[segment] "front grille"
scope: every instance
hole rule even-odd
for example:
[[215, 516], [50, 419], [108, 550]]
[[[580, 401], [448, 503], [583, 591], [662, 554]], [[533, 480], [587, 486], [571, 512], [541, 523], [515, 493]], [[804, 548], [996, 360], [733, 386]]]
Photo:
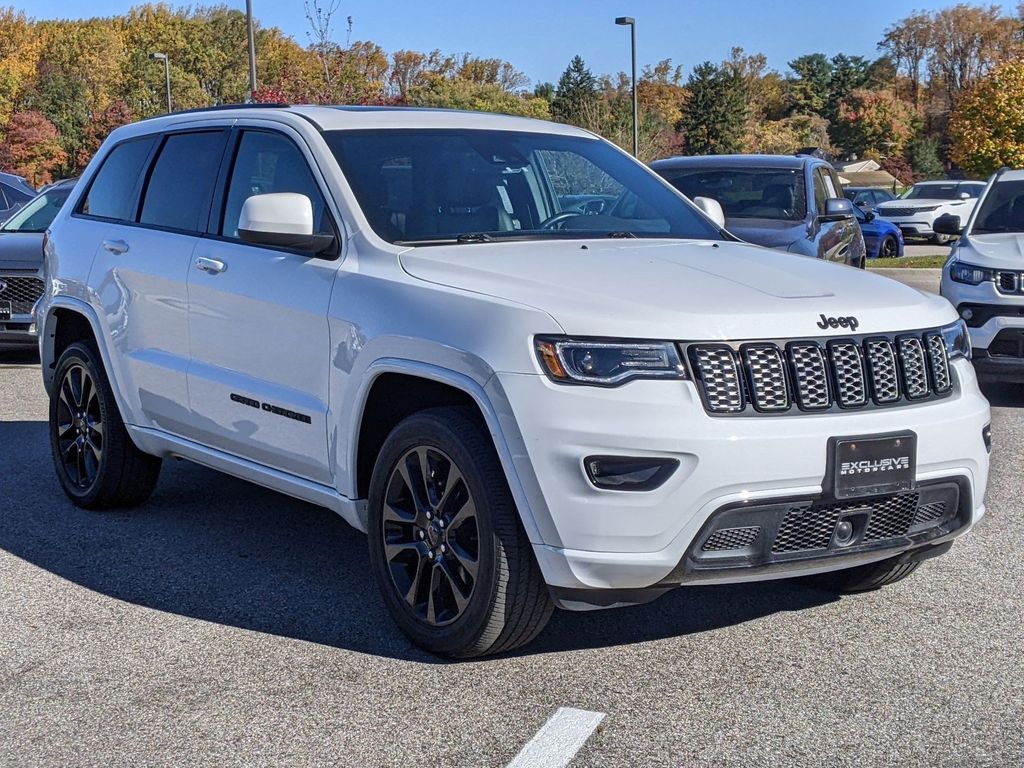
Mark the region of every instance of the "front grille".
[[37, 300], [42, 296], [44, 285], [42, 280], [37, 277], [13, 276], [7, 276], [0, 274], [0, 301], [10, 301], [12, 314], [29, 314]]
[[743, 527], [719, 529], [707, 539], [701, 548], [705, 552], [736, 550], [742, 549], [752, 544], [757, 538], [760, 532], [760, 526], [747, 526]]
[[879, 210], [878, 213], [882, 218], [897, 217], [906, 217], [913, 216], [923, 211], [921, 209], [909, 208], [897, 208], [896, 207]]
[[953, 379], [944, 340], [937, 330], [888, 337], [778, 342], [751, 342], [732, 345], [721, 343], [692, 343], [684, 347], [706, 410], [713, 415], [781, 414], [891, 406], [934, 399], [948, 395], [952, 391]]
[[1005, 271], [998, 271], [995, 276], [995, 280], [998, 291], [1005, 294], [1018, 294], [1024, 291], [1024, 276], [1021, 272]]
[[913, 525], [938, 520], [946, 516], [950, 506], [946, 500], [919, 506], [919, 493], [913, 492], [833, 504], [814, 504], [810, 502], [791, 506], [787, 510], [772, 547], [773, 554], [828, 549], [840, 519], [863, 517], [867, 519], [862, 542], [867, 543], [905, 536]]

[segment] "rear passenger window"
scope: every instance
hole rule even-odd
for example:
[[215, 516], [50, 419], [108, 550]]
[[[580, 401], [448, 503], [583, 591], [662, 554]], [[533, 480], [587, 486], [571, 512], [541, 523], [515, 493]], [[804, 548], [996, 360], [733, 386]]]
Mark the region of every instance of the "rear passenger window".
[[157, 159], [147, 185], [140, 218], [140, 223], [190, 232], [204, 231], [223, 150], [225, 132], [219, 131], [173, 134], [167, 137]]
[[303, 155], [292, 141], [278, 134], [252, 131], [242, 133], [231, 174], [220, 235], [237, 239], [240, 213], [245, 200], [252, 195], [287, 192], [304, 194], [311, 200], [314, 226], [317, 232], [326, 233], [332, 230], [325, 200]]
[[94, 179], [80, 209], [83, 214], [110, 219], [126, 221], [133, 221], [135, 214], [134, 208], [140, 175], [154, 142], [152, 137], [126, 142], [115, 147], [107, 157]]

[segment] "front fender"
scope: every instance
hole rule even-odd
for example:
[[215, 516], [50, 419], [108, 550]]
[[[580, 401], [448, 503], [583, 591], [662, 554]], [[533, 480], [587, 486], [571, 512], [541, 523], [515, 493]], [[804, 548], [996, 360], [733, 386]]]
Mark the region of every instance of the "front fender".
[[[479, 369], [470, 374], [430, 363], [397, 357], [386, 357], [373, 360], [359, 376], [359, 385], [352, 394], [351, 400], [341, 411], [345, 424], [338, 432], [344, 441], [338, 452], [339, 484], [343, 490], [351, 489], [349, 495], [355, 498], [360, 426], [370, 391], [375, 381], [385, 373], [399, 373], [426, 379], [450, 386], [469, 395], [480, 410], [502, 466], [528, 538], [534, 543], [544, 542], [541, 522], [550, 519], [537, 479], [528, 460], [525, 445], [507, 398], [499, 381], [492, 370], [484, 380], [478, 379]], [[481, 360], [478, 366], [486, 366]]]

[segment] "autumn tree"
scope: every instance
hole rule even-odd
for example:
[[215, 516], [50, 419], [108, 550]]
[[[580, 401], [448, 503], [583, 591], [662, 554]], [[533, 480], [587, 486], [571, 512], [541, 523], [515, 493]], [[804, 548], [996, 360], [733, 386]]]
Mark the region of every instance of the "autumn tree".
[[37, 112], [21, 112], [13, 115], [7, 127], [6, 134], [0, 146], [0, 169], [25, 177], [36, 187], [53, 181], [53, 172], [67, 160], [66, 154], [61, 145], [56, 127], [41, 114]]
[[1018, 168], [1024, 167], [1024, 61], [1018, 60], [1005, 63], [984, 78], [961, 98], [953, 114], [950, 126], [953, 160], [968, 172], [981, 176], [989, 174], [1003, 166]]
[[877, 157], [900, 154], [915, 132], [915, 115], [912, 107], [886, 90], [855, 89], [839, 106], [838, 121], [834, 134], [840, 146], [848, 152]]

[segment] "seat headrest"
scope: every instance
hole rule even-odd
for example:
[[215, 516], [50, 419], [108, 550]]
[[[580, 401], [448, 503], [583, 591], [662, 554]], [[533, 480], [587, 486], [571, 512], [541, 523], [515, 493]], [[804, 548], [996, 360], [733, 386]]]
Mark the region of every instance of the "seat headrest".
[[493, 179], [483, 174], [469, 172], [471, 173], [451, 173], [446, 176], [444, 192], [444, 205], [450, 208], [472, 208], [484, 205], [491, 201], [496, 184]]

